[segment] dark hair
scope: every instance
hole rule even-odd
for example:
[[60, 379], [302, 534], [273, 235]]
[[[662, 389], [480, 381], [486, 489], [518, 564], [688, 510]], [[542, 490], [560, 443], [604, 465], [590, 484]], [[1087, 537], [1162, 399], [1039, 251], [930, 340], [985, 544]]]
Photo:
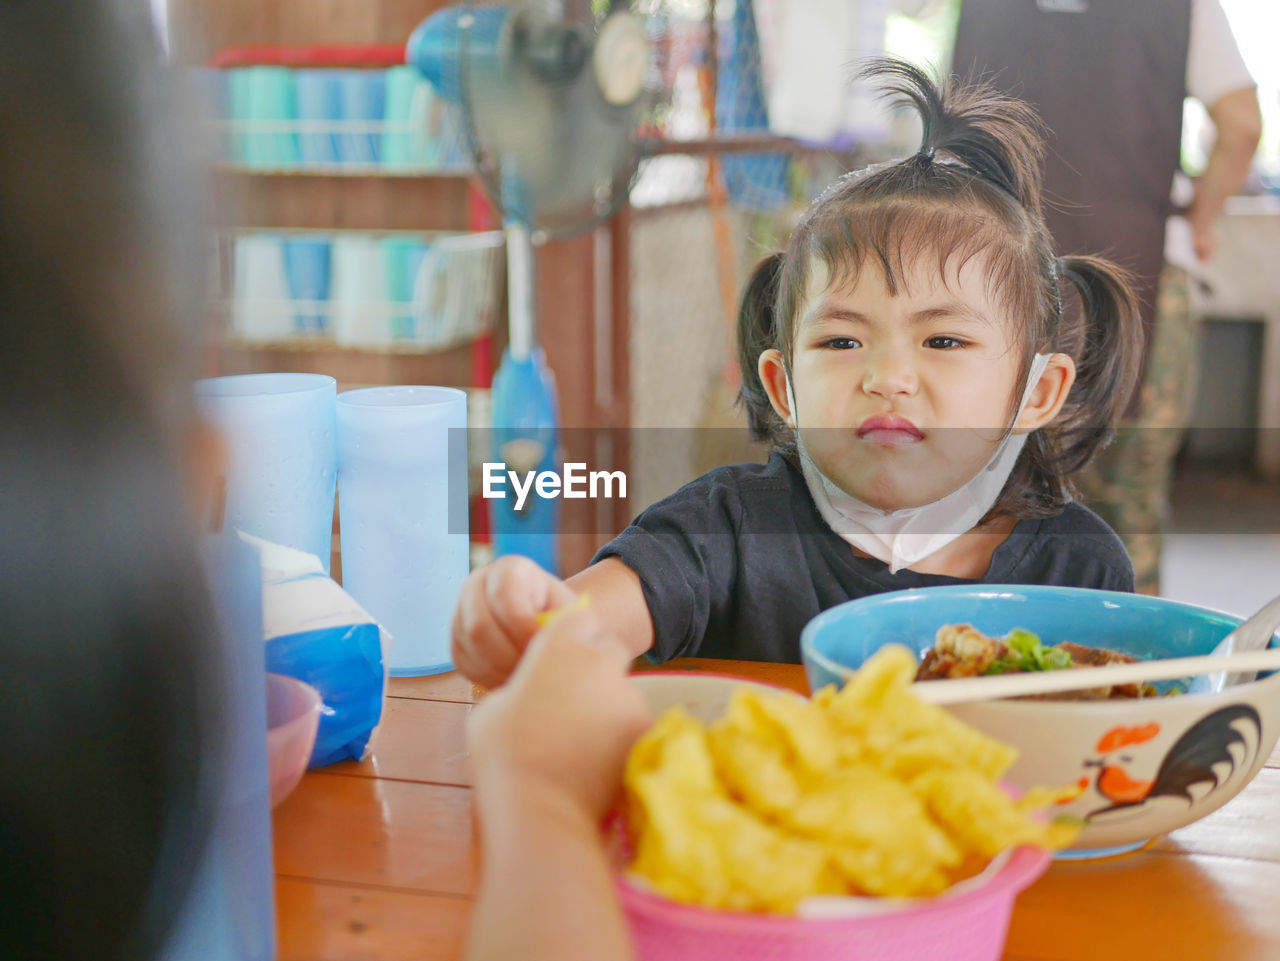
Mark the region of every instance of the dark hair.
[[162, 70], [146, 3], [7, 0], [0, 7], [0, 296], [0, 617], [5, 635], [0, 661], [0, 938], [2, 955], [26, 958], [148, 959], [157, 956], [187, 892], [211, 824], [206, 781], [221, 755], [216, 723], [221, 670], [212, 609], [181, 483], [178, 450], [198, 357], [203, 232], [194, 218], [198, 184], [177, 157], [193, 142], [176, 124], [172, 78]]
[[[1135, 386], [1142, 335], [1136, 302], [1124, 269], [1094, 256], [1057, 259], [1041, 211], [1041, 168], [1044, 128], [1031, 106], [978, 83], [935, 84], [920, 68], [898, 60], [874, 59], [860, 76], [881, 81], [882, 95], [916, 111], [923, 123], [922, 148], [911, 157], [850, 172], [827, 188], [795, 229], [785, 251], [762, 260], [749, 280], [740, 305], [738, 328], [741, 393], [753, 438], [787, 448], [792, 434], [772, 408], [759, 380], [758, 361], [763, 349], [778, 348], [790, 370], [796, 323], [813, 264], [822, 262], [835, 283], [851, 282], [867, 262], [881, 268], [890, 292], [895, 294], [908, 267], [920, 256], [934, 254], [940, 273], [952, 262], [982, 257], [989, 289], [1011, 316], [1028, 318], [1017, 334], [1021, 353], [1019, 383], [1025, 380], [1035, 353], [1064, 352], [1076, 360], [1077, 379], [1058, 418], [1030, 436], [993, 511], [1028, 517], [1055, 514], [1072, 497], [1070, 479], [1104, 443]], [[1063, 279], [1077, 287], [1081, 310], [1063, 309]], [[1018, 391], [1010, 399], [1010, 416], [1015, 411]]]

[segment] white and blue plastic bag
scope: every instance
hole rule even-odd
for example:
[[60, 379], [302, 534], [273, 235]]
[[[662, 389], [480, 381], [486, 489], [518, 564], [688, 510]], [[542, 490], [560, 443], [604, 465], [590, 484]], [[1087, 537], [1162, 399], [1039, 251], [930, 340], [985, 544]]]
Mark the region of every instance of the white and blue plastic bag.
[[363, 608], [325, 573], [318, 557], [241, 533], [241, 537], [260, 549], [263, 581], [263, 615], [267, 671], [295, 677], [317, 688], [323, 701], [316, 743], [308, 766], [313, 768], [348, 759], [361, 760], [367, 755], [371, 739], [380, 719], [386, 683], [386, 635]]

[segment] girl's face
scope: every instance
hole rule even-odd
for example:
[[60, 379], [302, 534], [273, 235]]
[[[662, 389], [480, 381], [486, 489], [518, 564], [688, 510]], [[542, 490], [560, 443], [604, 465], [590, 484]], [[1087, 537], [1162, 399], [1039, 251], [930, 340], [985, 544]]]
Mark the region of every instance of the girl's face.
[[[982, 259], [975, 257], [941, 277], [932, 255], [924, 255], [905, 271], [897, 293], [891, 294], [880, 268], [868, 264], [852, 284], [832, 289], [822, 264], [815, 264], [795, 328], [791, 384], [796, 409], [791, 410], [779, 351], [767, 351], [760, 361], [760, 373], [776, 410], [792, 427], [798, 423], [805, 446], [821, 471], [848, 493], [879, 509], [894, 510], [934, 502], [972, 479], [993, 457], [1021, 397], [1021, 383], [1016, 383], [1021, 351], [1013, 335], [1014, 323], [988, 293]], [[1032, 429], [1050, 420], [1066, 397], [1066, 388], [1046, 419], [1037, 419], [1036, 400], [1046, 382], [1044, 377], [1018, 422], [1019, 428]], [[1046, 375], [1052, 383], [1065, 374], [1067, 390], [1075, 370], [1068, 357], [1056, 354]]]

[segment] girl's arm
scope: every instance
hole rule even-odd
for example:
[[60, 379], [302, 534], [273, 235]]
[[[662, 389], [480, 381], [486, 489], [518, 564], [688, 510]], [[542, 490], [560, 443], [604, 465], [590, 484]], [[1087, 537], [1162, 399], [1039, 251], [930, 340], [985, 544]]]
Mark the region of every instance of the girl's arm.
[[601, 613], [633, 660], [652, 647], [655, 629], [637, 575], [621, 561], [611, 557], [577, 574], [567, 584], [526, 557], [511, 554], [472, 573], [463, 584], [453, 616], [451, 654], [455, 668], [476, 683], [491, 688], [501, 685], [517, 666], [530, 639], [537, 633], [540, 614], [573, 604], [578, 594], [590, 593], [592, 607]]
[[566, 582], [577, 595], [590, 595], [591, 607], [607, 620], [610, 629], [618, 638], [633, 658], [643, 655], [653, 646], [655, 638], [653, 621], [643, 593], [639, 576], [618, 557], [609, 557], [585, 569]]

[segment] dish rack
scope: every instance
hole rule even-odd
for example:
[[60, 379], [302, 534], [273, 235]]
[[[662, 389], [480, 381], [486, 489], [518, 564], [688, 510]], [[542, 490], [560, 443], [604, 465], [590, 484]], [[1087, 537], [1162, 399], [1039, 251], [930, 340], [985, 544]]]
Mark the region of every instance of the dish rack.
[[218, 236], [214, 301], [218, 303], [226, 342], [263, 348], [356, 350], [383, 353], [425, 353], [443, 350], [481, 338], [493, 329], [503, 268], [504, 237], [500, 231], [446, 232], [275, 230], [243, 230], [225, 231]]
[[461, 116], [456, 106], [436, 96], [430, 84], [405, 62], [403, 45], [348, 45], [344, 46], [246, 46], [225, 49], [192, 75], [217, 131], [215, 142], [221, 161], [229, 167], [267, 173], [319, 173], [335, 175], [467, 175], [470, 169]]

